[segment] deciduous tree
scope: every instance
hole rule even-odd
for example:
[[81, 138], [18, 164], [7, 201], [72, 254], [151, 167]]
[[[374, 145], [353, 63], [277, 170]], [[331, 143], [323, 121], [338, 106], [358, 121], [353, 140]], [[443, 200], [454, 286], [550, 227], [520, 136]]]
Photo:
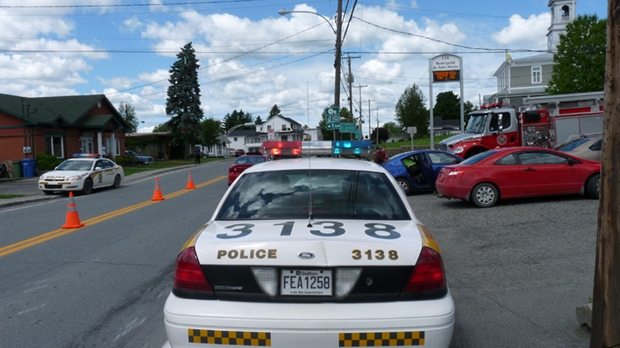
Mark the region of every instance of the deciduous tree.
[[451, 91], [439, 93], [436, 97], [436, 102], [433, 108], [433, 116], [440, 116], [444, 119], [460, 119], [460, 98], [455, 94]]
[[198, 71], [200, 67], [193, 48], [191, 42], [183, 47], [177, 56], [178, 60], [173, 64], [170, 70], [170, 85], [167, 90], [166, 113], [172, 117], [167, 123], [173, 135], [173, 142], [180, 143], [184, 143], [184, 158], [187, 159], [189, 154], [189, 146], [190, 142], [194, 142], [200, 133], [200, 122], [203, 117], [203, 112], [201, 108], [200, 93], [200, 88], [198, 78]]
[[553, 57], [554, 63], [552, 74], [546, 91], [551, 94], [560, 94], [602, 91], [604, 87], [607, 19], [600, 19], [595, 15], [581, 15], [566, 25], [566, 34], [561, 34], [556, 52]]
[[121, 101], [118, 110], [122, 117], [123, 117], [130, 127], [129, 133], [136, 133], [138, 125], [139, 125], [139, 121], [136, 115], [135, 110], [132, 104]]
[[204, 119], [200, 124], [202, 133], [202, 144], [210, 147], [216, 145], [220, 143], [219, 137], [222, 133], [221, 127], [222, 125], [221, 121], [216, 120], [212, 118]]
[[429, 112], [425, 105], [425, 98], [420, 88], [414, 84], [413, 86], [407, 87], [397, 103], [395, 107], [395, 113], [396, 119], [402, 129], [406, 129], [406, 127], [413, 126], [417, 127], [417, 133], [421, 136], [428, 135], [429, 119]]

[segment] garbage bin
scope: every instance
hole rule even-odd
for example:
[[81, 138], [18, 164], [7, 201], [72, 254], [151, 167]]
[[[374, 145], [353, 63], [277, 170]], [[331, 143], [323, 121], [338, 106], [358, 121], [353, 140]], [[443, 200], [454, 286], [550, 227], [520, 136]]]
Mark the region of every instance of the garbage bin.
[[21, 162], [19, 161], [12, 161], [13, 167], [13, 177], [16, 178], [21, 178], [22, 176], [22, 169]]
[[35, 175], [35, 171], [36, 159], [30, 158], [25, 158], [21, 160], [21, 161], [23, 172], [23, 177], [27, 178], [36, 176]]

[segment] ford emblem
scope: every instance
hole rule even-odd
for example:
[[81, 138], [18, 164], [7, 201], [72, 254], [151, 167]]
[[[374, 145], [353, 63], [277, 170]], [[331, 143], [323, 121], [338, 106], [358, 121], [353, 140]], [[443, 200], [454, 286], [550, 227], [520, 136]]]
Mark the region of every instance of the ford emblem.
[[310, 252], [302, 252], [298, 254], [298, 257], [302, 259], [313, 259], [315, 256], [316, 255]]

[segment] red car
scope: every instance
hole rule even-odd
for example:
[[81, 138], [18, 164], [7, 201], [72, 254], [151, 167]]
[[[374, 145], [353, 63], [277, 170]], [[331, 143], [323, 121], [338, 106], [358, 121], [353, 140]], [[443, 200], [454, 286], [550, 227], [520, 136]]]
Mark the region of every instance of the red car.
[[228, 185], [231, 185], [240, 174], [245, 170], [255, 164], [263, 163], [264, 162], [269, 161], [269, 157], [259, 154], [252, 155], [243, 155], [237, 158], [235, 162], [229, 167], [228, 180]]
[[496, 204], [499, 199], [566, 194], [584, 194], [595, 199], [599, 199], [601, 162], [580, 159], [562, 152], [543, 148], [529, 147], [512, 147], [487, 151], [472, 157], [458, 164], [444, 167], [439, 174], [436, 184], [438, 196], [444, 198], [456, 198], [470, 202], [479, 207], [490, 207]]
[[235, 152], [235, 156], [238, 157], [244, 155], [245, 155], [245, 151], [242, 149], [237, 149]]

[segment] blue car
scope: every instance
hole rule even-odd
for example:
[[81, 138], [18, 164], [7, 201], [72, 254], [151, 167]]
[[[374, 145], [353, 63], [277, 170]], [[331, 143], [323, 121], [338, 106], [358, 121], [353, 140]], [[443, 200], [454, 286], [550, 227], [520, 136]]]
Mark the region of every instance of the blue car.
[[[394, 156], [382, 165], [396, 180], [407, 195], [417, 192], [435, 191], [435, 181], [442, 167], [449, 165], [460, 163], [463, 159], [448, 152], [437, 150], [419, 150], [404, 153]], [[407, 169], [404, 163], [412, 159], [415, 161], [416, 165]]]

